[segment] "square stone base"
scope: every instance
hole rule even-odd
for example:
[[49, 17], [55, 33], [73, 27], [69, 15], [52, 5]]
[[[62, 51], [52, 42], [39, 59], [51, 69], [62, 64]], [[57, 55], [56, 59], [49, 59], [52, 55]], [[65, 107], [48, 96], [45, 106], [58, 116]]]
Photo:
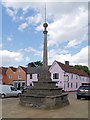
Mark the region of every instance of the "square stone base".
[[63, 95], [51, 96], [43, 96], [39, 95], [41, 96], [34, 95], [30, 96], [32, 95], [27, 96], [29, 95], [21, 95], [20, 98], [20, 104], [22, 105], [34, 107], [39, 108], [46, 108], [50, 109], [55, 108], [59, 108], [64, 106], [69, 105], [69, 102], [67, 98], [67, 94], [61, 94]]

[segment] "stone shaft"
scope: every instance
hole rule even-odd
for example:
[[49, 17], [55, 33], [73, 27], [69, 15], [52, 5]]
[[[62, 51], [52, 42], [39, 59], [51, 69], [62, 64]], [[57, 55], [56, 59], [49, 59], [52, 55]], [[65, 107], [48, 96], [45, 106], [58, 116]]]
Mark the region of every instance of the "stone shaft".
[[43, 66], [46, 70], [48, 66], [48, 62], [47, 58], [48, 60], [47, 55], [47, 35], [48, 31], [46, 30], [46, 26], [43, 32], [44, 34], [44, 42], [43, 55]]

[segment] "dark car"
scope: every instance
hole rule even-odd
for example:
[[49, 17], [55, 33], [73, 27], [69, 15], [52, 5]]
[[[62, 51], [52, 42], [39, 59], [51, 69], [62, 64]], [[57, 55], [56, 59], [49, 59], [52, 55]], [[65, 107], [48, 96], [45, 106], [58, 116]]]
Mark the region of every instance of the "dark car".
[[26, 93], [28, 89], [31, 89], [32, 87], [33, 86], [28, 86], [24, 88], [23, 87], [22, 93]]
[[88, 86], [80, 86], [78, 90], [77, 91], [76, 96], [77, 94], [77, 99], [86, 98], [90, 98], [90, 85]]

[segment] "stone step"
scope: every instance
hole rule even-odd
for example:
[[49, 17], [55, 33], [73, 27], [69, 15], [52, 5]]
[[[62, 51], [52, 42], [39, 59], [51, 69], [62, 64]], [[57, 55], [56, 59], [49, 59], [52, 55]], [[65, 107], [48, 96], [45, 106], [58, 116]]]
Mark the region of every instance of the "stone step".
[[50, 88], [42, 88], [44, 89], [36, 88], [31, 88], [33, 89], [29, 89], [27, 92], [27, 94], [34, 95], [42, 95], [49, 96], [58, 95], [62, 94], [62, 88], [52, 88], [54, 89]]
[[56, 83], [58, 82], [51, 82], [53, 81], [49, 82], [45, 81], [47, 82], [32, 82], [34, 83], [34, 87], [39, 88], [55, 88], [56, 87]]

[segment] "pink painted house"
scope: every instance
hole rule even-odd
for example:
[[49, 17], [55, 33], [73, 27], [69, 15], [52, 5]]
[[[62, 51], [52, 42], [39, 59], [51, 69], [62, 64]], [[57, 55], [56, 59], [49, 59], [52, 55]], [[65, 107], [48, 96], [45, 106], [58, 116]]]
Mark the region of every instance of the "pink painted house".
[[[79, 70], [75, 68], [72, 66], [70, 66], [68, 61], [66, 61], [64, 65], [63, 63], [56, 61], [55, 60], [51, 66], [49, 66], [49, 70], [51, 74], [51, 77], [52, 81], [57, 81], [57, 82], [56, 86], [61, 87], [64, 89], [62, 90], [69, 91], [73, 91], [78, 89], [81, 84], [82, 86], [82, 83], [89, 83], [90, 81], [90, 79], [88, 75], [83, 70]], [[34, 85], [33, 82], [34, 81], [38, 81], [38, 79], [40, 71], [40, 67], [28, 67], [27, 72], [27, 86]]]

